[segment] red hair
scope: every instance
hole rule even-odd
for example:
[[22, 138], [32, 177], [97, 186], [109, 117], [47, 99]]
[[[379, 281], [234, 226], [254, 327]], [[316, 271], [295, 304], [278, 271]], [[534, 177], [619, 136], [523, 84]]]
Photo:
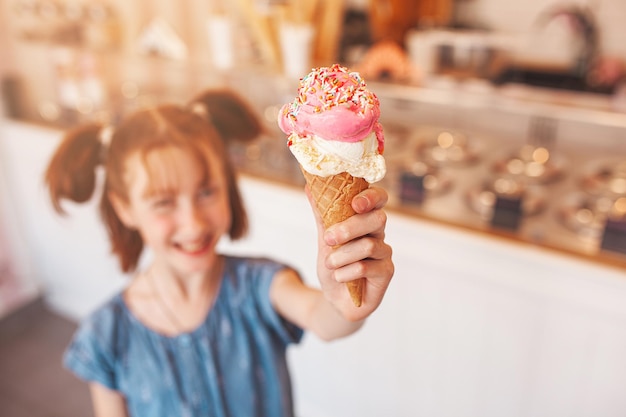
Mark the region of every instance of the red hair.
[[93, 195], [96, 185], [96, 167], [104, 165], [105, 179], [100, 204], [100, 212], [110, 238], [113, 253], [118, 257], [122, 271], [127, 272], [135, 270], [143, 250], [143, 240], [137, 231], [130, 229], [123, 224], [111, 204], [110, 195], [114, 195], [123, 201], [128, 202], [128, 194], [124, 174], [126, 160], [132, 153], [139, 152], [145, 157], [150, 151], [164, 147], [175, 146], [197, 156], [204, 169], [208, 170], [208, 153], [215, 155], [220, 162], [227, 182], [232, 221], [228, 234], [234, 241], [244, 236], [248, 229], [248, 219], [237, 184], [235, 171], [229, 157], [225, 141], [239, 140], [248, 141], [257, 137], [263, 131], [259, 120], [243, 100], [226, 89], [207, 92], [195, 98], [188, 108], [172, 105], [165, 105], [136, 112], [127, 117], [116, 127], [108, 144], [101, 140], [103, 127], [95, 124], [86, 125], [68, 132], [52, 158], [45, 174], [45, 179], [53, 206], [58, 213], [66, 214], [60, 202], [65, 199], [81, 203], [89, 200]]

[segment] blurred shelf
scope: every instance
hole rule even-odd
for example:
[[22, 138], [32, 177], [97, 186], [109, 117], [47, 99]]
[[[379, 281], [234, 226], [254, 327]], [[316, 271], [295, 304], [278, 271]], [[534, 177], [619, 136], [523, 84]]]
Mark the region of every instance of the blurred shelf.
[[425, 86], [371, 82], [367, 84], [382, 99], [466, 108], [489, 108], [524, 116], [532, 116], [538, 114], [559, 120], [580, 122], [608, 127], [626, 128], [626, 112], [615, 111], [615, 97], [604, 94], [558, 90], [550, 88], [531, 86], [514, 83], [498, 86], [483, 80], [466, 80], [460, 81], [444, 77], [427, 82]]

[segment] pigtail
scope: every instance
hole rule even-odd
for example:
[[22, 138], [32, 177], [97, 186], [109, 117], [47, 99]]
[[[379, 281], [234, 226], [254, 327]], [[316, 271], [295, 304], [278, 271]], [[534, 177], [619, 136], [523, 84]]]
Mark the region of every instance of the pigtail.
[[68, 132], [57, 149], [50, 162], [45, 173], [45, 182], [48, 188], [50, 198], [55, 211], [61, 214], [66, 214], [60, 202], [65, 199], [80, 203], [86, 202], [92, 197], [96, 183], [96, 167], [101, 162], [102, 146], [100, 139], [102, 126], [94, 124], [89, 124], [75, 129]]
[[218, 132], [223, 140], [227, 143], [234, 141], [248, 142], [258, 137], [263, 131], [263, 127], [259, 119], [249, 104], [231, 90], [210, 90], [195, 97], [191, 102], [193, 106], [201, 105], [204, 107], [205, 115], [210, 121]]

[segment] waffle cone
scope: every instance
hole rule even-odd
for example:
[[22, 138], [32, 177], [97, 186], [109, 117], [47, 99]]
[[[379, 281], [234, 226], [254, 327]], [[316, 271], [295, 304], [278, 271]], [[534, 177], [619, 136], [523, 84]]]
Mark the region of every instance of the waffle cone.
[[[354, 177], [348, 173], [344, 172], [336, 175], [326, 177], [322, 177], [311, 174], [302, 169], [303, 174], [322, 219], [325, 228], [342, 221], [356, 214], [351, 205], [353, 198], [358, 194], [369, 187], [369, 183], [362, 178]], [[355, 306], [359, 307], [362, 303], [364, 278], [351, 281], [346, 284], [353, 302]]]

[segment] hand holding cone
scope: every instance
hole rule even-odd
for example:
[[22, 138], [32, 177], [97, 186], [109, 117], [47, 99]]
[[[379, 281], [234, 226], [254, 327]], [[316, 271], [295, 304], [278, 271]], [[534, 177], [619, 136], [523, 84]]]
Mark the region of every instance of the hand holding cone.
[[[346, 172], [326, 177], [322, 177], [310, 174], [306, 170], [302, 169], [305, 178], [311, 194], [322, 219], [325, 228], [345, 220], [350, 217], [356, 214], [351, 205], [352, 201], [356, 195], [369, 187], [369, 183], [362, 178], [354, 177]], [[364, 283], [364, 278], [360, 278], [346, 284], [353, 302], [355, 306], [360, 307], [362, 302]]]

